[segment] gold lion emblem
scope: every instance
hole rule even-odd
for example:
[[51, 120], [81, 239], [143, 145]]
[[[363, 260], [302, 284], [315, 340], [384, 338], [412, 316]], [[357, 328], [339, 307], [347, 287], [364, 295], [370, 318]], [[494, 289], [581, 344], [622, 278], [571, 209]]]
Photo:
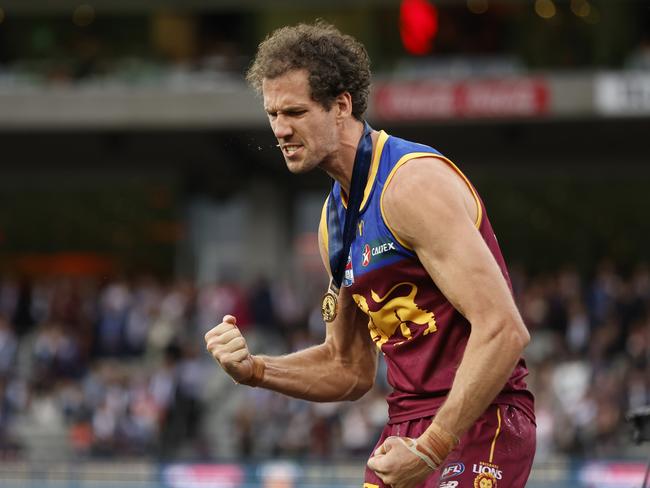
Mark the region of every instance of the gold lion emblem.
[[486, 473], [482, 473], [477, 475], [475, 479], [473, 484], [474, 488], [497, 488], [497, 482], [495, 478], [490, 474]]

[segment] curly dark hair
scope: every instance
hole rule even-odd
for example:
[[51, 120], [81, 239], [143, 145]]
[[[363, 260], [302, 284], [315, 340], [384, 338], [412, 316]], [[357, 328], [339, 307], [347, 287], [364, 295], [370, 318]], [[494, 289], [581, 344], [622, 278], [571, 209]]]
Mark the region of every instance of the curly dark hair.
[[308, 76], [312, 99], [322, 105], [326, 110], [330, 110], [336, 97], [342, 93], [349, 92], [352, 99], [352, 115], [360, 121], [367, 108], [371, 73], [370, 68], [370, 59], [364, 46], [353, 37], [342, 33], [334, 26], [318, 19], [314, 24], [301, 24], [283, 27], [274, 31], [259, 45], [257, 53], [246, 75], [246, 79], [257, 92], [261, 93], [263, 79], [273, 79], [295, 69], [306, 69]]

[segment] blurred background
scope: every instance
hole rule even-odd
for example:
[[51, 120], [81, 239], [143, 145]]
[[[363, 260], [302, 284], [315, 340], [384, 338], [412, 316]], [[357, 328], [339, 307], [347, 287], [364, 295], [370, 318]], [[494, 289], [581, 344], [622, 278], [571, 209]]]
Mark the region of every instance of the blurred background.
[[325, 174], [289, 175], [258, 100], [245, 85], [242, 76], [259, 42], [274, 27], [322, 18], [364, 42], [373, 60], [374, 80], [368, 116], [375, 128], [436, 147], [464, 170], [482, 195], [511, 270], [517, 302], [533, 337], [526, 356], [531, 374], [528, 381], [537, 398], [538, 450], [530, 487], [635, 487], [641, 485], [650, 445], [634, 445], [625, 413], [650, 403], [650, 196], [650, 2], [644, 0], [317, 0], [265, 2], [261, 0], [0, 0], [0, 487], [299, 487], [362, 486], [363, 465], [387, 417], [384, 397], [388, 389], [381, 370], [374, 390], [356, 403], [312, 404], [233, 384], [205, 353], [203, 335], [226, 313], [234, 313], [254, 352], [283, 353], [321, 341], [325, 333], [318, 306], [327, 283], [316, 245], [317, 222], [330, 184]]

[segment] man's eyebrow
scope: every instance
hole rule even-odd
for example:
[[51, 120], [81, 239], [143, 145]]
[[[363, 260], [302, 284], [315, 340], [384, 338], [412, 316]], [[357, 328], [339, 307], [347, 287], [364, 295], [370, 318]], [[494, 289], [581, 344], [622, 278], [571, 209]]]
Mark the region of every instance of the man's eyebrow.
[[307, 110], [307, 108], [301, 105], [294, 105], [292, 106], [288, 106], [284, 108], [278, 109], [273, 108], [275, 107], [265, 107], [265, 111], [268, 113], [275, 113], [279, 112], [286, 113], [291, 113], [302, 112]]

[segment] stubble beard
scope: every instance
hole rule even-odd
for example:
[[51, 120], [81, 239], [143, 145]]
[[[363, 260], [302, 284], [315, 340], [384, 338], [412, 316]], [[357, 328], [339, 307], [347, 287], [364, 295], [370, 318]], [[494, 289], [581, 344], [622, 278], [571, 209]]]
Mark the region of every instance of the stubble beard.
[[321, 166], [323, 161], [321, 160], [316, 161], [312, 158], [307, 157], [298, 161], [292, 161], [285, 158], [285, 162], [289, 171], [293, 174], [299, 175], [308, 173]]

